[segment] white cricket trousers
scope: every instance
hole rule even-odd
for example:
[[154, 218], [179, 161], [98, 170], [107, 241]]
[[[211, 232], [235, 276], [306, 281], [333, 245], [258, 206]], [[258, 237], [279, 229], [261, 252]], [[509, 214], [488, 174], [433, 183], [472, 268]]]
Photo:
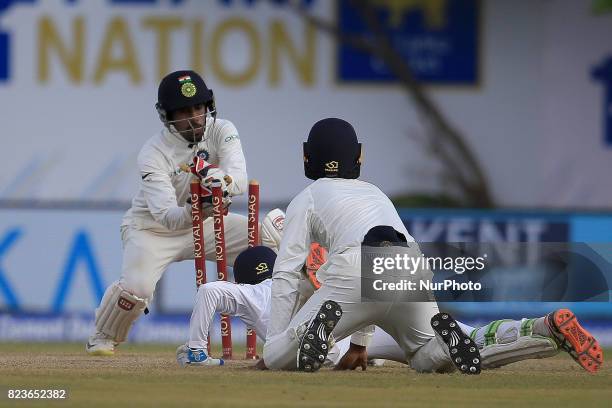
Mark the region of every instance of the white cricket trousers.
[[[193, 235], [191, 229], [169, 232], [157, 232], [129, 227], [122, 231], [123, 248], [123, 258], [122, 273], [119, 283], [122, 288], [131, 293], [148, 301], [151, 300], [157, 283], [161, 278], [171, 263], [190, 259], [194, 259]], [[247, 218], [242, 215], [230, 213], [224, 217], [224, 224], [227, 265], [231, 267], [238, 254], [247, 248]], [[215, 244], [213, 228], [213, 220], [211, 216], [203, 222], [206, 260], [215, 261]]]
[[439, 310], [436, 302], [361, 302], [361, 251], [351, 251], [350, 253], [335, 255], [324, 265], [325, 270], [317, 275], [322, 281], [322, 285], [296, 313], [285, 330], [267, 337], [264, 347], [264, 360], [267, 367], [274, 369], [295, 369], [297, 365], [297, 356], [299, 345], [299, 340], [296, 330], [301, 326], [310, 321], [326, 300], [332, 300], [338, 303], [343, 311], [343, 315], [331, 334], [338, 341], [369, 325], [377, 325], [389, 334], [404, 352], [406, 361], [410, 361], [412, 368], [422, 372], [445, 371], [450, 362], [441, 342], [437, 340], [429, 321]]

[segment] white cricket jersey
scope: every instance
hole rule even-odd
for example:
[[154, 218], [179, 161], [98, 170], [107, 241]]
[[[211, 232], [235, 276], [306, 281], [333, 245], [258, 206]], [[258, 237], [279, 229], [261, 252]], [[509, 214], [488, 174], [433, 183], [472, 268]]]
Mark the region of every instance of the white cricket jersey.
[[[215, 314], [220, 313], [238, 317], [244, 322], [246, 326], [255, 329], [257, 336], [265, 342], [270, 317], [271, 279], [268, 279], [255, 285], [244, 284], [235, 284], [230, 282], [220, 281], [209, 282], [201, 286], [198, 291], [196, 301], [190, 321], [190, 337], [188, 343], [189, 347], [202, 349], [206, 350], [208, 343], [208, 337]], [[337, 343], [330, 351], [327, 358], [334, 366], [349, 348], [349, 338]], [[384, 351], [389, 350], [393, 351], [400, 349], [400, 362], [405, 362], [404, 353], [390, 336], [380, 329], [380, 337], [387, 336], [379, 342], [383, 343]]]
[[[274, 268], [273, 277], [272, 296], [273, 302], [271, 311], [275, 318], [269, 336], [286, 327], [290, 320], [298, 298], [298, 286], [300, 271], [308, 256], [311, 242], [317, 242], [328, 250], [330, 262], [337, 255], [350, 251], [359, 251], [365, 234], [373, 227], [381, 225], [390, 226], [404, 235], [409, 242], [413, 242], [390, 199], [375, 186], [369, 183], [354, 179], [341, 179], [321, 178], [312, 183], [293, 199], [287, 209], [282, 240]], [[360, 277], [359, 267], [341, 269], [346, 273]]]
[[[181, 164], [191, 164], [194, 154], [194, 148], [180, 135], [174, 134], [164, 127], [161, 131], [146, 142], [138, 156], [138, 166], [141, 178], [139, 191], [132, 201], [132, 206], [125, 215], [121, 225], [132, 225], [138, 228], [162, 231], [173, 231], [190, 228], [191, 224], [190, 207], [185, 203], [190, 194], [191, 174], [177, 171]], [[205, 151], [206, 161], [219, 167], [228, 175], [232, 177], [233, 182], [228, 185], [228, 193], [233, 196], [246, 192], [247, 180], [246, 164], [237, 129], [229, 120], [217, 119], [214, 126], [206, 131], [204, 140], [198, 144], [198, 151]]]
[[200, 286], [190, 323], [190, 347], [205, 348], [207, 336], [214, 318], [215, 313], [219, 313], [239, 317], [247, 326], [255, 329], [258, 336], [264, 341], [268, 326], [270, 313], [271, 278], [255, 285], [243, 284], [238, 284], [222, 281], [210, 282]]

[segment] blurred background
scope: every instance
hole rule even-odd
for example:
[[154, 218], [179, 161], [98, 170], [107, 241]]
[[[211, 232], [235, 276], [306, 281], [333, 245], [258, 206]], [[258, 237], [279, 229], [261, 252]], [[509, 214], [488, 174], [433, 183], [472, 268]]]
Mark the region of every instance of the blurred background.
[[[136, 157], [143, 143], [162, 127], [154, 108], [160, 77], [175, 69], [197, 69], [214, 91], [219, 117], [231, 120], [239, 130], [250, 176], [261, 181], [262, 210], [285, 206], [307, 184], [302, 167], [302, 145], [313, 122], [325, 117], [339, 117], [352, 122], [365, 149], [362, 178], [379, 186], [394, 201], [410, 232], [420, 241], [525, 243], [558, 242], [599, 243], [597, 254], [612, 263], [612, 211], [612, 191], [608, 179], [612, 166], [612, 0], [299, 0], [295, 1], [237, 0], [0, 0], [0, 120], [1, 124], [0, 175], [0, 341], [72, 341], [85, 339], [91, 329], [93, 313], [106, 287], [121, 274], [120, 221], [139, 185]], [[131, 336], [134, 341], [183, 342], [195, 291], [193, 261], [173, 265], [158, 286], [152, 314], [141, 318]], [[518, 302], [489, 304], [464, 302], [447, 304], [463, 321], [480, 322], [507, 317], [533, 316], [558, 307], [560, 303]], [[607, 346], [612, 345], [612, 309], [609, 298], [570, 304]], [[236, 199], [232, 210], [246, 213], [245, 199]], [[612, 281], [606, 273], [602, 291], [608, 294]], [[208, 263], [209, 279], [215, 279], [215, 265]], [[234, 331], [244, 330], [236, 321]]]

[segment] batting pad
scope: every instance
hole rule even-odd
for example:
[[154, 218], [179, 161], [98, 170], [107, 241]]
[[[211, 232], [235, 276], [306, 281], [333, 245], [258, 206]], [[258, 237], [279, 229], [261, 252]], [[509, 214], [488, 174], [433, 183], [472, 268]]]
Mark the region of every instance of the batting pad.
[[96, 330], [112, 338], [118, 343], [125, 341], [130, 329], [135, 321], [143, 312], [147, 305], [147, 301], [126, 291], [115, 281], [111, 286], [103, 298], [100, 306], [96, 311]]
[[558, 353], [558, 348], [553, 339], [537, 335], [520, 336], [518, 339], [510, 343], [486, 345], [480, 351], [482, 367], [488, 369], [500, 367], [508, 364], [528, 359], [551, 357]]
[[283, 211], [277, 208], [272, 210], [268, 213], [266, 215], [261, 223], [261, 243], [277, 252], [280, 246], [280, 242], [282, 237], [285, 215]]

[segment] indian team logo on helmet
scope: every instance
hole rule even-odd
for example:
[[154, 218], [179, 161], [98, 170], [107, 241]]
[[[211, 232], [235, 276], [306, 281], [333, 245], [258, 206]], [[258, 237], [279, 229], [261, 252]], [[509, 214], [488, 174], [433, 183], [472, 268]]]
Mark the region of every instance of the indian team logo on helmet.
[[258, 275], [269, 271], [269, 267], [267, 263], [263, 262], [262, 262], [255, 268], [256, 270], [256, 274]]
[[181, 86], [181, 93], [186, 97], [192, 97], [196, 94], [197, 90], [194, 84], [190, 82], [186, 83]]
[[335, 174], [337, 175], [339, 168], [339, 162], [337, 161], [331, 161], [326, 163], [325, 164], [325, 173], [332, 175]]
[[191, 78], [189, 75], [185, 75], [178, 78], [178, 80], [181, 85], [181, 93], [186, 97], [193, 97], [197, 92], [197, 90], [194, 84], [192, 83]]

